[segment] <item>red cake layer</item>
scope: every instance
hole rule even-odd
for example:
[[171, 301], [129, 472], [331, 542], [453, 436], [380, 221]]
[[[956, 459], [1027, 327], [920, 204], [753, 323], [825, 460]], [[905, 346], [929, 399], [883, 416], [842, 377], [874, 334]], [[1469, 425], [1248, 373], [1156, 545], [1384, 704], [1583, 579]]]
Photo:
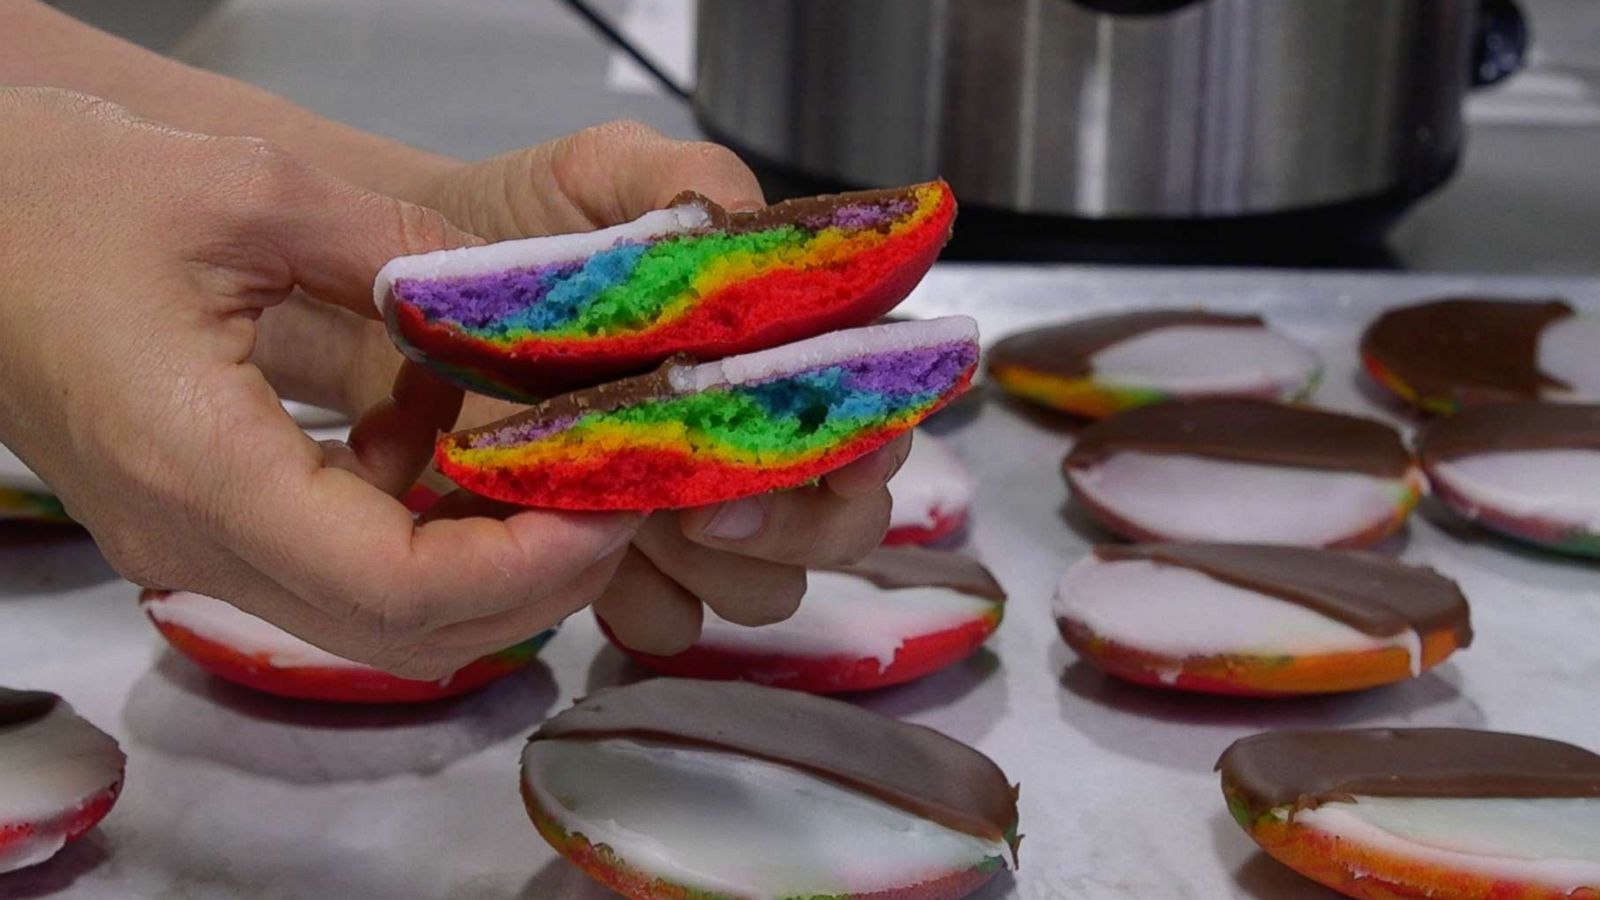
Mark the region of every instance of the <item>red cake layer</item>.
[[677, 353], [707, 360], [769, 348], [836, 330], [865, 325], [877, 320], [903, 300], [926, 274], [949, 237], [957, 206], [947, 186], [937, 213], [911, 231], [832, 267], [804, 272], [787, 268], [731, 284], [704, 298], [681, 319], [647, 332], [576, 341], [535, 339], [508, 348], [462, 334], [445, 325], [428, 323], [417, 309], [401, 302], [393, 312], [404, 339], [435, 363], [493, 374], [495, 380], [535, 398], [647, 370]]

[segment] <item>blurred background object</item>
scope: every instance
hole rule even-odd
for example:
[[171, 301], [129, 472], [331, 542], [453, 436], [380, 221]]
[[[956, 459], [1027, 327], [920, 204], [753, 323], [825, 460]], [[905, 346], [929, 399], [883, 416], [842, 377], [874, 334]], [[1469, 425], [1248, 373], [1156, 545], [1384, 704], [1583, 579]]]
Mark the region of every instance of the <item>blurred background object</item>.
[[[861, 181], [908, 180], [931, 165], [957, 176], [967, 208], [961, 256], [1553, 272], [1600, 272], [1600, 184], [1591, 167], [1600, 154], [1600, 5], [1588, 0], [1522, 0], [1534, 36], [1527, 70], [1466, 99], [1464, 153], [1456, 176], [1429, 195], [1454, 160], [1454, 114], [1470, 73], [1486, 65], [1501, 75], [1515, 57], [1514, 34], [1475, 43], [1470, 26], [1481, 0], [1190, 0], [1095, 0], [1089, 5], [1183, 7], [1133, 18], [1085, 10], [1085, 0], [882, 0], [708, 0], [699, 33], [718, 35], [700, 55], [703, 77], [711, 63], [758, 75], [701, 84], [699, 119], [561, 0], [195, 0], [132, 6], [111, 0], [69, 0], [62, 8], [198, 64], [263, 85], [325, 114], [443, 152], [480, 157], [615, 117], [637, 118], [678, 137], [698, 136], [701, 122], [747, 152], [780, 194]], [[585, 0], [679, 86], [694, 86], [695, 0]], [[904, 126], [928, 108], [852, 99], [863, 86], [883, 97], [930, 97], [937, 70], [962, 76], [975, 94], [953, 150], [949, 131]], [[855, 120], [866, 151], [806, 155], [794, 132], [775, 144], [749, 123], [763, 115], [790, 128], [814, 119], [824, 145], [848, 145]], [[960, 47], [1019, 45], [1010, 57], [974, 64], [929, 51], [929, 29], [966, 33]], [[774, 73], [823, 72], [824, 80], [790, 92]], [[836, 29], [851, 16], [881, 16], [901, 9], [890, 25]], [[874, 150], [906, 165], [904, 178], [866, 164]], [[789, 16], [755, 32], [737, 23], [787, 7]], [[876, 63], [866, 78], [825, 79], [862, 59]], [[1237, 236], [1215, 225], [1259, 214], [1267, 219]], [[804, 32], [832, 28], [836, 39], [807, 45]], [[1032, 59], [1033, 82], [1004, 70]], [[1397, 229], [1382, 228], [1409, 208]], [[810, 63], [791, 58], [809, 46]], [[1046, 217], [1011, 218], [1016, 209]]]

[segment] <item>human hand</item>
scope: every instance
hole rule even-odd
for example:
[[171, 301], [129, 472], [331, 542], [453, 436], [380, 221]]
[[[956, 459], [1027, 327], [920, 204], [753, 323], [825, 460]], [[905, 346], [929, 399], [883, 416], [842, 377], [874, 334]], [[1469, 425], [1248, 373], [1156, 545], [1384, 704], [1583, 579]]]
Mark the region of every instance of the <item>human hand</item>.
[[[645, 522], [613, 581], [594, 608], [621, 642], [644, 652], [669, 654], [688, 648], [698, 637], [704, 605], [730, 621], [748, 625], [768, 624], [792, 616], [805, 590], [805, 569], [854, 562], [880, 544], [886, 530], [891, 503], [885, 485], [909, 452], [910, 435], [827, 476], [816, 486], [705, 508], [654, 514]], [[764, 202], [755, 176], [730, 150], [711, 143], [675, 141], [637, 123], [615, 122], [477, 164], [437, 172], [417, 198], [475, 234], [493, 240], [587, 230], [625, 222], [666, 205], [683, 190], [696, 190], [729, 209], [757, 208]], [[477, 425], [511, 414], [516, 408], [487, 398], [469, 397], [463, 425]]]
[[469, 242], [437, 213], [356, 189], [260, 141], [187, 134], [133, 118], [113, 104], [54, 89], [2, 89], [0, 104], [0, 206], [0, 438], [51, 485], [121, 573], [146, 587], [193, 590], [219, 596], [339, 655], [410, 677], [435, 678], [544, 629], [599, 596], [619, 563], [639, 517], [519, 511], [502, 518], [433, 518], [418, 525], [396, 498], [424, 467], [438, 431], [455, 423], [462, 396], [414, 367], [402, 371], [389, 396], [360, 419], [348, 444], [318, 445], [292, 423], [251, 355], [261, 316], [296, 290], [360, 315], [373, 315], [369, 284], [387, 258]]

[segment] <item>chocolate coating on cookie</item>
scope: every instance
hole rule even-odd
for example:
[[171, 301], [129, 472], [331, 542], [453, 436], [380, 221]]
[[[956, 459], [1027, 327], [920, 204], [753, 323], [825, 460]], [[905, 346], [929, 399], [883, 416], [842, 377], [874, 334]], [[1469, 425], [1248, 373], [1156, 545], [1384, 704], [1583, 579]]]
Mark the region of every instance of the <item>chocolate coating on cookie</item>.
[[1536, 302], [1474, 298], [1450, 298], [1389, 310], [1373, 322], [1362, 335], [1361, 352], [1423, 398], [1447, 398], [1461, 403], [1538, 397], [1542, 390], [1569, 386], [1539, 369], [1539, 340], [1546, 326], [1575, 314], [1571, 305], [1559, 300]]
[[[681, 193], [667, 206], [696, 205], [706, 212], [710, 224], [706, 230], [739, 234], [786, 226], [816, 229], [831, 223], [837, 210], [854, 207], [902, 204], [913, 205], [917, 202], [917, 192], [927, 185], [917, 184], [908, 186], [793, 198], [753, 210], [732, 212], [701, 194], [690, 190]], [[886, 232], [892, 224], [885, 222], [876, 227]]]
[[1124, 450], [1187, 455], [1291, 467], [1360, 472], [1384, 478], [1404, 478], [1413, 461], [1398, 432], [1389, 426], [1373, 420], [1327, 411], [1256, 400], [1221, 399], [1167, 403], [1133, 409], [1095, 424], [1079, 434], [1063, 465], [1068, 469], [1092, 466]]
[[1006, 593], [987, 568], [971, 558], [960, 554], [912, 546], [880, 547], [855, 565], [839, 567], [831, 570], [861, 578], [885, 590], [932, 587], [944, 588], [968, 595], [998, 602], [1006, 601]]
[[1271, 545], [1223, 544], [1147, 544], [1139, 545], [1100, 545], [1094, 552], [1102, 561], [1147, 560], [1197, 571], [1223, 583], [1290, 601], [1374, 637], [1390, 637], [1409, 631], [1428, 633], [1448, 630], [1454, 633], [1457, 647], [1468, 647], [1472, 639], [1468, 603], [1456, 584], [1431, 569], [1405, 565], [1380, 554]]
[[992, 840], [1016, 841], [1016, 792], [999, 768], [983, 754], [930, 729], [894, 720], [836, 700], [740, 682], [659, 679], [598, 691], [544, 724], [530, 740], [629, 738], [731, 752], [787, 766], [861, 792], [955, 830]]
[[1357, 796], [1452, 798], [1600, 798], [1600, 755], [1566, 743], [1528, 736], [1476, 730], [1440, 728], [1291, 730], [1254, 735], [1235, 742], [1217, 762], [1226, 796], [1245, 806], [1251, 820], [1284, 805], [1304, 808]]
[[989, 353], [989, 367], [1016, 367], [1063, 377], [1085, 377], [1093, 374], [1092, 357], [1101, 351], [1148, 332], [1170, 327], [1187, 326], [1265, 328], [1262, 318], [1256, 316], [1216, 314], [1197, 310], [1148, 310], [1073, 321], [1036, 329], [1010, 336], [998, 342]]
[[1469, 408], [1429, 424], [1420, 434], [1417, 443], [1419, 456], [1428, 464], [1486, 453], [1559, 449], [1600, 449], [1600, 405], [1529, 402], [1502, 403]]
[[21, 690], [0, 687], [0, 727], [23, 724], [42, 719], [54, 710], [60, 699], [57, 695], [45, 691]]

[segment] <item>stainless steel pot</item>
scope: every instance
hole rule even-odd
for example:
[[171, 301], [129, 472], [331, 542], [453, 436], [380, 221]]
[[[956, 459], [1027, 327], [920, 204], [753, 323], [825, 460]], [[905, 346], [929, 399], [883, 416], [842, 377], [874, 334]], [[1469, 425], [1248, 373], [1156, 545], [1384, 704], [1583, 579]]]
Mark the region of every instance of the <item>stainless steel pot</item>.
[[1480, 0], [699, 0], [696, 112], [710, 134], [773, 165], [845, 185], [897, 184], [943, 175], [965, 202], [1010, 211], [1100, 220], [1162, 220], [1273, 215], [1392, 196], [1417, 197], [1449, 177], [1462, 146], [1461, 106], [1475, 58], [1486, 79], [1515, 67], [1516, 34], [1502, 29], [1473, 53]]

